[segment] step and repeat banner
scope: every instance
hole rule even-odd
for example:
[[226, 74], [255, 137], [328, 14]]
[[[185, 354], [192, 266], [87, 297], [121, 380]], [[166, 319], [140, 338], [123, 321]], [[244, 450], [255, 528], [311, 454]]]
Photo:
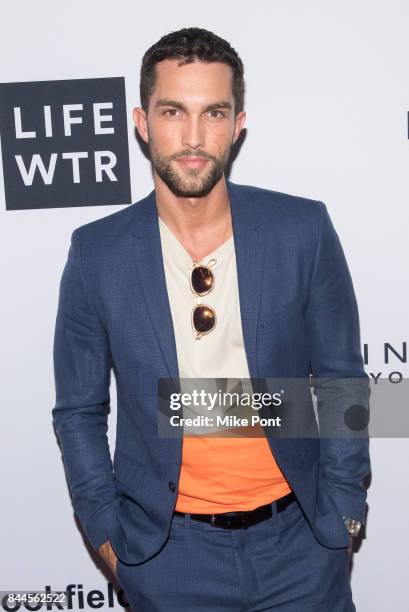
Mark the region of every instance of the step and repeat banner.
[[[370, 438], [372, 472], [368, 482], [368, 510], [366, 530], [354, 552], [350, 576], [358, 612], [405, 611], [407, 606], [409, 492], [406, 477], [409, 449], [407, 428], [394, 426], [389, 392], [407, 380], [408, 302], [409, 116], [409, 2], [399, 1], [258, 0], [257, 4], [208, 2], [204, 4], [156, 2], [142, 5], [126, 0], [117, 3], [75, 0], [61, 4], [45, 0], [34, 3], [20, 0], [1, 3], [0, 126], [1, 143], [0, 204], [1, 294], [0, 306], [1, 352], [2, 442], [0, 446], [1, 498], [0, 542], [0, 590], [69, 590], [72, 610], [124, 608], [124, 594], [90, 546], [74, 516], [60, 452], [52, 426], [51, 413], [55, 399], [52, 352], [59, 283], [74, 228], [135, 203], [154, 188], [149, 160], [135, 133], [131, 110], [139, 104], [139, 70], [144, 51], [164, 34], [188, 26], [204, 27], [227, 39], [238, 52], [245, 66], [247, 122], [239, 151], [231, 167], [230, 180], [324, 201], [342, 242], [352, 275], [360, 312], [362, 351], [373, 388], [382, 383], [384, 419], [391, 425]], [[112, 379], [109, 430], [111, 455], [115, 447], [116, 390]], [[35, 609], [34, 604], [4, 604], [3, 609]]]

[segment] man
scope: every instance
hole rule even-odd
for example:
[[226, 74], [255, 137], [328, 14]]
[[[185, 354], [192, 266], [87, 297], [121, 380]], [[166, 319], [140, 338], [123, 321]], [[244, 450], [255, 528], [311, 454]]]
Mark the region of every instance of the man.
[[[61, 283], [54, 346], [56, 393], [53, 421], [60, 441], [75, 511], [90, 541], [117, 574], [134, 611], [281, 610], [285, 612], [353, 612], [348, 566], [351, 539], [364, 522], [366, 491], [362, 483], [370, 468], [367, 437], [276, 437], [267, 430], [259, 436], [159, 436], [158, 431], [158, 380], [218, 377], [307, 379], [312, 372], [323, 427], [345, 415], [345, 404], [367, 408], [368, 386], [360, 349], [358, 312], [352, 282], [341, 246], [324, 203], [263, 189], [232, 184], [224, 175], [231, 151], [245, 123], [243, 65], [235, 50], [226, 41], [206, 30], [190, 27], [163, 37], [144, 54], [141, 72], [141, 107], [133, 110], [139, 136], [148, 144], [153, 167], [154, 191], [137, 204], [75, 229]], [[116, 448], [113, 467], [106, 436], [111, 368], [115, 371], [118, 395]]]

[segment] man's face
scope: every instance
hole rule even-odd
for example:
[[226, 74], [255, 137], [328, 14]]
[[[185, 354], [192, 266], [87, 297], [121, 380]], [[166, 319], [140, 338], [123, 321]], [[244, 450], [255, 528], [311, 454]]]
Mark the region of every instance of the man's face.
[[134, 119], [141, 137], [148, 143], [153, 166], [158, 175], [175, 195], [187, 197], [199, 197], [208, 194], [223, 175], [230, 153], [232, 145], [236, 140], [244, 124], [245, 112], [234, 114], [234, 99], [232, 89], [232, 69], [228, 65], [218, 62], [211, 63], [195, 62], [179, 66], [177, 60], [164, 60], [156, 65], [156, 76], [155, 85], [151, 96], [147, 115], [140, 109], [134, 109]]

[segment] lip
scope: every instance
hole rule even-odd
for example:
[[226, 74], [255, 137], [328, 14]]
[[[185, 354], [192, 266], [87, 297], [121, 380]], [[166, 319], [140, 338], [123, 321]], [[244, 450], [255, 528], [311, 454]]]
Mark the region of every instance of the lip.
[[200, 157], [187, 157], [183, 158], [180, 158], [176, 160], [183, 166], [194, 169], [203, 168], [208, 162], [208, 160], [204, 158]]

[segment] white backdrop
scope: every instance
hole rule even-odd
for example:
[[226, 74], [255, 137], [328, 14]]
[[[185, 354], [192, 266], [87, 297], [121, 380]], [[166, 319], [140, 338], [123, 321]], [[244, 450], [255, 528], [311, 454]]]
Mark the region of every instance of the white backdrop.
[[[164, 33], [186, 26], [205, 27], [226, 38], [237, 49], [246, 67], [247, 136], [232, 170], [231, 180], [325, 201], [346, 252], [360, 308], [362, 343], [368, 344], [367, 372], [385, 376], [397, 369], [407, 378], [408, 366], [393, 358], [385, 365], [382, 346], [387, 341], [400, 350], [408, 338], [408, 293], [407, 270], [408, 253], [409, 151], [407, 116], [409, 108], [409, 3], [402, 0], [341, 0], [259, 0], [255, 3], [185, 2], [170, 3], [160, 0], [150, 3], [96, 1], [56, 3], [50, 0], [2, 2], [2, 20], [0, 82], [12, 82], [125, 76], [133, 203], [152, 189], [151, 170], [135, 139], [131, 111], [139, 102], [139, 70], [143, 52]], [[68, 251], [70, 235], [75, 227], [119, 210], [122, 206], [94, 206], [6, 211], [1, 173], [0, 183], [1, 341], [2, 438], [0, 461], [2, 494], [0, 530], [1, 552], [0, 590], [62, 588], [71, 583], [82, 586], [85, 596], [95, 588], [107, 593], [107, 578], [91, 556], [74, 521], [62, 464], [51, 421], [54, 393], [52, 346], [59, 282]], [[369, 512], [365, 538], [354, 558], [351, 583], [358, 612], [406, 611], [407, 605], [409, 491], [407, 483], [408, 439], [371, 439], [372, 479], [368, 493]], [[115, 439], [115, 387], [111, 389], [110, 443], [112, 452]]]

